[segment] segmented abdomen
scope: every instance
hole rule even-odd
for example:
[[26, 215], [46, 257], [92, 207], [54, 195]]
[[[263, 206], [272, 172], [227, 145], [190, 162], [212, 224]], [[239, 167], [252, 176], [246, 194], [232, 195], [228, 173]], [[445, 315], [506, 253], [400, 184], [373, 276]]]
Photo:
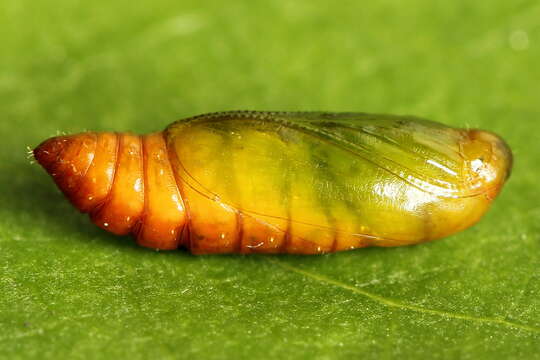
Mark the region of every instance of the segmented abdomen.
[[[287, 249], [287, 237], [286, 230], [271, 228], [214, 199], [206, 198], [181, 182], [180, 175], [182, 171], [180, 163], [174, 150], [168, 151], [163, 132], [140, 136], [127, 133], [89, 133], [56, 137], [41, 144], [35, 151], [35, 157], [51, 175], [59, 187], [72, 203], [83, 213], [88, 213], [92, 221], [101, 228], [118, 235], [133, 234], [139, 245], [157, 249], [169, 250], [183, 246], [196, 253], [269, 252], [310, 252], [311, 248], [297, 249]], [[268, 246], [254, 246], [245, 240], [254, 237], [268, 239]], [[190, 206], [196, 214], [191, 221], [186, 206]], [[183, 196], [188, 196], [191, 200], [183, 200]]]
[[187, 236], [182, 236], [186, 223], [186, 214], [172, 169], [162, 132], [141, 136], [125, 133], [105, 133], [87, 133], [71, 136], [64, 136], [51, 139], [39, 146], [35, 152], [35, 157], [47, 170], [64, 193], [80, 211], [88, 213], [95, 224], [115, 234], [122, 235], [133, 233], [140, 245], [158, 249], [174, 249], [185, 243]]

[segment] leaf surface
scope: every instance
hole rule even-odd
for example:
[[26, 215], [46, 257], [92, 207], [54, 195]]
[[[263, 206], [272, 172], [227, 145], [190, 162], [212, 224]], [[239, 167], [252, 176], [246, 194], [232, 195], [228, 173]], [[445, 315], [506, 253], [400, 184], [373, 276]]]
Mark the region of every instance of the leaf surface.
[[[297, 1], [284, 2], [114, 1], [88, 2], [7, 0], [0, 2], [0, 135], [0, 357], [13, 359], [102, 358], [187, 358], [221, 359], [284, 358], [293, 359], [462, 358], [467, 359], [540, 358], [540, 193], [537, 189], [540, 159], [540, 104], [538, 100], [540, 8], [535, 1], [496, 2], [455, 1], [443, 3], [420, 0], [405, 3]], [[173, 120], [197, 114], [231, 109], [324, 110], [417, 115], [453, 126], [489, 129], [503, 136], [514, 150], [515, 164], [512, 177], [486, 217], [477, 226], [447, 239], [416, 246], [388, 249], [373, 248], [321, 256], [193, 256], [181, 251], [166, 253], [137, 248], [129, 238], [116, 238], [95, 227], [65, 200], [41, 168], [29, 164], [25, 151], [58, 131], [70, 133], [87, 129], [144, 132], [160, 131]]]

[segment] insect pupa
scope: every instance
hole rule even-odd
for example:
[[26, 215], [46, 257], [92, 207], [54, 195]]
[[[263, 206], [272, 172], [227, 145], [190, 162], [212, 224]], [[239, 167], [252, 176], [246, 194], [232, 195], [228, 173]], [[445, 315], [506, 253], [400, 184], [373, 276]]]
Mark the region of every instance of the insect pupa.
[[414, 244], [448, 236], [471, 226], [479, 220], [499, 193], [510, 173], [512, 165], [512, 151], [498, 135], [482, 130], [458, 129], [415, 117], [353, 113], [232, 111], [197, 116], [173, 122], [164, 131], [140, 136], [129, 133], [91, 132], [53, 137], [40, 144], [33, 152], [35, 158], [53, 178], [57, 185], [77, 209], [88, 214], [96, 225], [117, 235], [133, 234], [138, 244], [150, 248], [167, 250], [185, 247], [195, 254], [224, 253], [280, 253], [317, 254], [373, 246], [396, 246]]

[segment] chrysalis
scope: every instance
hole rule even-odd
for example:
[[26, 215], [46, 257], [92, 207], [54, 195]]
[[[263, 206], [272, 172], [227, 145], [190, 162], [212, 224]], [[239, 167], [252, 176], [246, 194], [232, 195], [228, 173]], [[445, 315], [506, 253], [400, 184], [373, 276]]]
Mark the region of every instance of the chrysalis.
[[280, 253], [317, 254], [373, 246], [395, 246], [413, 244], [448, 236], [476, 223], [500, 191], [511, 171], [512, 157], [510, 149], [500, 137], [488, 131], [457, 129], [414, 117], [354, 113], [288, 112], [265, 112], [244, 111], [208, 114], [177, 121], [161, 132], [140, 136], [129, 133], [91, 132], [48, 139], [34, 150], [34, 155], [77, 209], [88, 214], [95, 224], [117, 235], [133, 234], [140, 245], [157, 249], [175, 249], [182, 246], [197, 254], [222, 253]]

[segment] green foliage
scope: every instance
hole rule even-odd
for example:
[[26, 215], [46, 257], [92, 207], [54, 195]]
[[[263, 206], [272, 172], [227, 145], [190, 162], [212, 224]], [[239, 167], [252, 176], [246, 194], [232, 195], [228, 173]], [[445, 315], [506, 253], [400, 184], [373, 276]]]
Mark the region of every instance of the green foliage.
[[[285, 358], [540, 358], [540, 193], [537, 189], [540, 159], [540, 109], [538, 80], [540, 76], [540, 8], [535, 1], [364, 2], [354, 1], [182, 1], [51, 1], [7, 0], [0, 2], [0, 135], [0, 358], [226, 358], [243, 359], [276, 357]], [[488, 215], [475, 227], [450, 238], [424, 245], [390, 249], [375, 248], [315, 257], [277, 256], [192, 256], [182, 251], [160, 253], [136, 247], [130, 239], [111, 236], [90, 224], [86, 217], [73, 210], [40, 167], [30, 165], [24, 150], [59, 131], [75, 132], [87, 129], [145, 132], [160, 130], [175, 119], [206, 112], [230, 109], [360, 111], [418, 115], [454, 125], [486, 128], [502, 135], [515, 151], [515, 168], [511, 179]]]

